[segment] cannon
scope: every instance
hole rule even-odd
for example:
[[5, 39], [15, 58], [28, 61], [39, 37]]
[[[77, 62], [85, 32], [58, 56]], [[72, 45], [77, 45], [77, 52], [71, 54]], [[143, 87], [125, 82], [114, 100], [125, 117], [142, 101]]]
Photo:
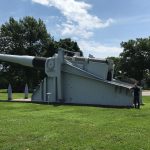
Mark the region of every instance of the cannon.
[[66, 56], [64, 49], [59, 48], [57, 53], [52, 57], [46, 58], [42, 58], [30, 56], [22, 56], [12, 55], [0, 54], [0, 60], [6, 62], [16, 63], [24, 66], [33, 67], [38, 69], [42, 69], [46, 72], [46, 77], [42, 80], [39, 86], [34, 91], [32, 96], [31, 101], [37, 102], [60, 103], [68, 104], [93, 105], [109, 106], [128, 107], [132, 107], [133, 103], [133, 96], [130, 89], [133, 85], [126, 83], [113, 79], [114, 66], [112, 61], [107, 59], [88, 58], [77, 56]]

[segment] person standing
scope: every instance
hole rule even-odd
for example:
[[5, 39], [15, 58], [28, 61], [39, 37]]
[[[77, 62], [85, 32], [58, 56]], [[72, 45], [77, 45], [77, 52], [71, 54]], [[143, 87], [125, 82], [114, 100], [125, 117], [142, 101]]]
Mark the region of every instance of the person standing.
[[140, 89], [137, 85], [136, 83], [134, 86], [134, 87], [131, 88], [132, 91], [133, 89], [134, 97], [134, 107], [140, 109]]

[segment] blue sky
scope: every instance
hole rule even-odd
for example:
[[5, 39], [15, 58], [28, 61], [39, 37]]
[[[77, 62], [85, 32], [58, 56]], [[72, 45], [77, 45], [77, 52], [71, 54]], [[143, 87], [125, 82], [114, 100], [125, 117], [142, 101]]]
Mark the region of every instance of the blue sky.
[[57, 40], [61, 38], [65, 38], [69, 37], [78, 42], [79, 46], [83, 51], [85, 56], [88, 56], [89, 53], [97, 57], [103, 58], [110, 56], [118, 56], [122, 49], [120, 48], [120, 44], [122, 41], [126, 41], [140, 37], [146, 37], [150, 36], [150, 0], [87, 0], [0, 0], [0, 25], [8, 21], [9, 17], [13, 17], [17, 19], [22, 18], [25, 16], [32, 16], [36, 18], [40, 18], [43, 20], [47, 27], [48, 32]]

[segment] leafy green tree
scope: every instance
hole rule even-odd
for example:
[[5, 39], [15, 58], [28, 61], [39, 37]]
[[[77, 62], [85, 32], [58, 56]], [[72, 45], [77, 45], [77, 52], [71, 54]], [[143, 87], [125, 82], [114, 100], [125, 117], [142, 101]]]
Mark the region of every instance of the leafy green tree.
[[65, 49], [69, 51], [76, 52], [80, 52], [80, 55], [83, 56], [83, 54], [78, 45], [77, 42], [73, 41], [69, 38], [65, 38], [67, 39], [60, 39], [58, 43], [57, 42], [58, 45], [57, 46]]
[[[12, 54], [21, 55], [43, 56], [52, 56], [55, 52], [56, 51], [54, 39], [49, 35], [46, 29], [45, 25], [41, 19], [37, 20], [32, 17], [26, 17], [17, 21], [13, 18], [10, 18], [9, 21], [4, 24], [0, 27], [0, 53]], [[26, 82], [30, 85], [30, 88], [33, 88], [39, 81], [44, 74], [37, 70], [35, 70], [31, 68], [23, 67], [19, 65], [13, 64], [8, 64], [4, 63], [3, 67], [1, 71], [3, 72], [7, 72], [6, 77], [8, 81], [12, 83], [15, 89], [19, 88], [18, 90], [24, 86]], [[0, 75], [4, 76], [4, 73]]]
[[134, 78], [139, 81], [140, 81], [144, 78], [146, 73], [150, 71], [150, 64], [149, 66], [150, 58], [150, 38], [139, 38], [135, 40], [130, 40], [127, 42], [122, 42], [121, 45], [122, 49], [123, 47], [123, 51], [120, 55], [120, 59], [121, 59], [120, 63], [122, 72], [128, 77], [130, 77]]
[[0, 41], [2, 45], [3, 43], [3, 47], [0, 47], [0, 51], [3, 52], [11, 54], [28, 55], [38, 56], [42, 56], [46, 54], [47, 52], [49, 47], [51, 47], [51, 51], [54, 53], [55, 52], [54, 47], [54, 40], [47, 32], [46, 26], [45, 25], [41, 19], [37, 20], [32, 17], [26, 17], [22, 19], [21, 19], [18, 21], [17, 22], [14, 18], [10, 18], [8, 22], [2, 25], [0, 29]]

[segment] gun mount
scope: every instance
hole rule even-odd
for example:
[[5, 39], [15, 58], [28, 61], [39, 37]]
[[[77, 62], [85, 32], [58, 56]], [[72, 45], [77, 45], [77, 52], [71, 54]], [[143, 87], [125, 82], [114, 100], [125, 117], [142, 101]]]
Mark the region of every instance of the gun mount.
[[64, 49], [59, 49], [57, 54], [52, 57], [46, 58], [41, 58], [30, 56], [22, 56], [10, 55], [0, 54], [0, 60], [3, 61], [15, 63], [20, 64], [26, 66], [33, 67], [41, 69], [42, 68], [44, 69], [47, 76], [43, 80], [39, 86], [37, 87], [32, 96], [32, 101], [44, 102], [55, 103], [78, 104], [91, 105], [117, 106], [132, 107], [133, 103], [133, 97], [129, 89], [133, 86], [132, 85], [118, 81], [113, 79], [113, 69], [114, 71], [113, 61], [105, 59], [87, 58], [75, 56], [74, 57], [64, 56]]

